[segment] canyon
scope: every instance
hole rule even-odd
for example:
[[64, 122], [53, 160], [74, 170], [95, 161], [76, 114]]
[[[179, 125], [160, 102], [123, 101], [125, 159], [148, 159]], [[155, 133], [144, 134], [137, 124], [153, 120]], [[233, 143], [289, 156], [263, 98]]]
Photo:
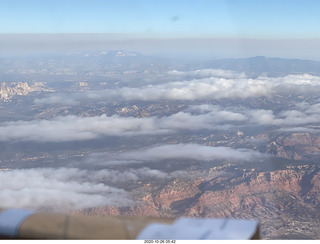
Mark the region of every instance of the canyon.
[[0, 116], [0, 171], [2, 178], [0, 200], [4, 207], [30, 208], [38, 210], [67, 212], [82, 215], [115, 215], [173, 217], [254, 219], [260, 221], [261, 239], [319, 239], [320, 168], [319, 164], [320, 140], [319, 123], [320, 119], [318, 62], [302, 61], [260, 57], [246, 59], [191, 63], [144, 56], [137, 53], [118, 51], [95, 50], [68, 54], [59, 54], [37, 57], [1, 58]]
[[129, 207], [104, 206], [73, 212], [74, 214], [95, 215], [118, 215], [141, 216], [172, 217], [178, 217], [183, 216], [199, 218], [219, 218], [252, 219], [259, 220], [262, 239], [320, 239], [318, 228], [320, 221], [319, 205], [320, 201], [319, 191], [320, 187], [320, 166], [307, 165], [286, 166], [286, 169], [273, 170], [265, 172], [259, 170], [235, 168], [231, 165], [223, 170], [211, 169], [201, 172], [189, 172], [195, 177], [191, 180], [183, 181], [176, 179], [160, 186], [149, 184], [143, 185], [135, 190], [135, 197], [136, 205]]

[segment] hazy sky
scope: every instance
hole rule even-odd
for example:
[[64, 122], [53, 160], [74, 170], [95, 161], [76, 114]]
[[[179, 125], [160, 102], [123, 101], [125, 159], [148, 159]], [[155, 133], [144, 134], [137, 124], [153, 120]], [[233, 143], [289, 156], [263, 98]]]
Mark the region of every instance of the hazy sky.
[[[276, 51], [280, 51], [280, 56], [288, 56], [294, 49], [306, 54], [304, 58], [308, 58], [308, 52], [311, 59], [317, 59], [317, 55], [310, 51], [310, 45], [318, 49], [320, 36], [320, 16], [318, 12], [320, 5], [320, 1], [316, 0], [227, 0], [152, 0], [118, 0], [114, 1], [108, 0], [0, 0], [0, 34], [34, 33], [43, 34], [97, 33], [104, 34], [103, 42], [110, 42], [110, 40], [148, 40], [150, 46], [152, 41], [161, 39], [162, 43], [154, 42], [153, 46], [160, 47], [159, 53], [163, 53], [162, 46], [170, 45], [171, 49], [180, 49], [182, 53], [191, 48], [203, 47], [199, 52], [205, 54], [208, 47], [216, 46], [221, 54], [215, 56], [247, 56], [258, 55], [275, 56]], [[141, 47], [148, 47], [145, 42], [140, 42], [135, 46], [133, 42], [132, 49], [141, 49]], [[4, 39], [11, 44], [11, 39], [6, 36], [0, 35], [1, 46]], [[185, 40], [185, 43], [173, 44], [168, 42], [176, 39]], [[190, 40], [196, 39], [201, 40], [193, 44]], [[96, 38], [89, 39], [96, 44]], [[260, 49], [266, 49], [265, 53], [261, 53]], [[65, 41], [71, 36], [64, 36]], [[280, 39], [280, 43], [274, 42]], [[255, 49], [249, 53], [249, 49]], [[272, 49], [277, 50], [270, 53]]]
[[319, 0], [269, 0], [265, 1], [259, 0], [218, 0], [214, 1], [210, 0], [119, 0], [115, 1], [107, 0], [47, 0], [43, 1], [33, 0], [0, 0], [0, 33], [114, 33], [169, 37], [176, 36], [199, 37], [235, 37], [309, 38], [320, 37], [320, 17], [318, 13], [320, 5]]

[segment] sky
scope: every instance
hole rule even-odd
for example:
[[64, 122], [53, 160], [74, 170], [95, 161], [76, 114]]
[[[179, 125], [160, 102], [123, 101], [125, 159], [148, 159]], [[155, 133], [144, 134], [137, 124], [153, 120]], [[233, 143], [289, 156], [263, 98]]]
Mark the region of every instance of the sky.
[[144, 0], [119, 0], [115, 1], [101, 0], [48, 0], [44, 1], [30, 0], [0, 0], [0, 33], [110, 33], [168, 37], [177, 36], [200, 37], [231, 37], [238, 36], [242, 37], [303, 38], [313, 38], [320, 37], [319, 27], [320, 17], [318, 13], [320, 2], [315, 0], [270, 0], [266, 1], [256, 0], [245, 0], [241, 1], [231, 0], [220, 0], [216, 1], [206, 0], [191, 1], [187, 0], [156, 0], [152, 1]]
[[[96, 46], [96, 40], [100, 38], [100, 42], [104, 42], [107, 48], [115, 46], [111, 41], [122, 41], [124, 46], [128, 46], [128, 40], [139, 40], [138, 45], [133, 45], [131, 49], [136, 49], [151, 53], [150, 49], [161, 46], [157, 53], [163, 53], [166, 45], [170, 45], [171, 50], [180, 49], [180, 54], [193, 47], [196, 53], [206, 54], [208, 47], [214, 45], [219, 50], [226, 50], [215, 56], [244, 56], [261, 55], [261, 49], [265, 49], [266, 56], [275, 48], [283, 56], [290, 56], [290, 51], [305, 49], [305, 55], [299, 54], [298, 57], [308, 56], [312, 59], [317, 59], [318, 55], [309, 50], [311, 45], [318, 49], [320, 37], [320, 17], [318, 13], [320, 2], [316, 0], [270, 0], [266, 1], [258, 0], [213, 0], [153, 0], [119, 0], [115, 1], [101, 0], [48, 0], [44, 1], [30, 0], [0, 0], [0, 44], [4, 45], [3, 40], [10, 43], [14, 37], [2, 34], [48, 34], [53, 35], [63, 42], [67, 42], [71, 39], [79, 39], [77, 45], [82, 49], [88, 38], [70, 36], [70, 34], [101, 34], [90, 39], [92, 46]], [[42, 37], [41, 42], [48, 42], [49, 37]], [[177, 39], [183, 42], [182, 44], [171, 43]], [[273, 40], [281, 40], [275, 44]], [[21, 36], [15, 38], [24, 40]], [[196, 38], [196, 45], [192, 44]], [[250, 53], [250, 48], [255, 49]], [[210, 55], [215, 51], [211, 50]], [[287, 47], [289, 42], [291, 46]]]

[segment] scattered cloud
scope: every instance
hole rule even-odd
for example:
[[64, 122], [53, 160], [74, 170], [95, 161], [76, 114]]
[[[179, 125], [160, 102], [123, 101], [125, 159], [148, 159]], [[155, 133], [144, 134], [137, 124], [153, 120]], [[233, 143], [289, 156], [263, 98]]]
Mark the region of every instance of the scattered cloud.
[[10, 140], [21, 141], [29, 141], [52, 142], [75, 141], [95, 139], [107, 136], [127, 136], [158, 135], [178, 132], [182, 130], [192, 131], [201, 130], [225, 130], [249, 125], [258, 126], [295, 127], [316, 124], [320, 121], [320, 104], [316, 104], [298, 103], [295, 109], [281, 111], [277, 113], [271, 110], [259, 109], [250, 109], [238, 106], [223, 107], [210, 104], [194, 105], [185, 110], [169, 116], [157, 117], [153, 116], [140, 118], [136, 117], [125, 117], [117, 115], [109, 116], [104, 115], [91, 117], [67, 116], [60, 116], [50, 120], [39, 120], [23, 121], [5, 122], [0, 125], [0, 141], [6, 141]]
[[62, 117], [57, 117], [51, 120], [43, 120], [23, 121], [7, 122], [0, 124], [0, 141], [14, 140], [25, 141], [57, 142], [64, 141], [74, 141], [96, 139], [105, 136], [129, 136], [146, 135], [167, 134], [182, 130], [221, 129], [223, 128], [228, 129], [224, 123], [228, 122], [232, 123], [237, 122], [246, 122], [247, 118], [244, 114], [231, 111], [226, 111], [218, 106], [209, 106], [202, 105], [199, 111], [211, 108], [209, 110], [199, 114], [194, 114], [195, 107], [191, 107], [190, 111], [180, 112], [169, 116], [159, 117], [146, 117], [142, 118], [130, 117], [123, 117], [118, 115], [108, 116], [104, 115], [91, 117], [68, 116]]
[[[132, 181], [139, 181], [147, 178], [165, 180], [171, 179], [179, 177], [188, 178], [188, 173], [185, 171], [173, 171], [168, 173], [163, 171], [146, 167], [140, 168], [131, 168], [124, 170], [119, 171], [119, 170], [104, 169], [96, 171], [90, 171], [90, 179], [96, 182], [102, 182], [116, 184], [122, 183], [126, 183]], [[98, 163], [91, 160], [91, 166]], [[105, 158], [104, 160], [109, 160]]]
[[73, 96], [69, 94], [69, 96], [65, 95], [65, 96], [61, 94], [55, 94], [47, 96], [44, 98], [40, 99], [36, 98], [34, 101], [35, 104], [55, 104], [72, 105], [76, 105], [80, 103], [80, 100]]
[[57, 210], [63, 210], [80, 209], [92, 207], [109, 205], [122, 206], [127, 206], [133, 203], [129, 198], [129, 194], [122, 189], [115, 188], [97, 180], [97, 174], [90, 175], [87, 170], [81, 170], [74, 168], [60, 168], [56, 169], [50, 168], [44, 169], [31, 169], [4, 171], [0, 171], [0, 206], [4, 208], [11, 207], [38, 209], [54, 211]]
[[[134, 117], [123, 117], [118, 115], [108, 116], [104, 115], [91, 117], [68, 116], [45, 120], [21, 121], [7, 122], [0, 124], [0, 141], [10, 140], [52, 142], [85, 140], [94, 139], [106, 136], [130, 136], [164, 134], [171, 133], [182, 130], [203, 130], [228, 129], [243, 125], [303, 127], [303, 125], [316, 124], [320, 119], [320, 104], [298, 103], [294, 109], [277, 112], [270, 109], [252, 109], [236, 106], [224, 107], [208, 104], [192, 106], [185, 110], [169, 116], [140, 118]], [[259, 77], [255, 79], [249, 79], [244, 74], [226, 70], [214, 69], [204, 69], [192, 71], [179, 71], [175, 70], [168, 72], [168, 79], [181, 80], [137, 87], [124, 87], [98, 91], [94, 90], [66, 95], [60, 94], [54, 94], [42, 99], [35, 100], [35, 103], [44, 103], [48, 104], [65, 103], [69, 105], [78, 105], [82, 99], [86, 100], [133, 101], [200, 100], [207, 100], [227, 98], [242, 98], [294, 94], [318, 94], [320, 90], [320, 77], [305, 74], [301, 75], [291, 75], [273, 78], [269, 77]]]
[[116, 155], [112, 155], [108, 153], [92, 153], [86, 163], [90, 165], [112, 165], [135, 164], [152, 162], [172, 159], [175, 160], [190, 160], [199, 161], [228, 160], [237, 162], [259, 160], [267, 158], [268, 155], [254, 151], [250, 149], [241, 148], [235, 149], [228, 147], [214, 147], [191, 143], [187, 144], [176, 144], [154, 145], [150, 147], [137, 150], [120, 153]]
[[164, 145], [154, 146], [149, 148], [131, 152], [124, 153], [119, 156], [120, 159], [127, 159], [141, 161], [152, 161], [168, 159], [182, 159], [203, 160], [208, 161], [217, 159], [221, 159], [241, 161], [250, 161], [256, 158], [266, 157], [266, 155], [254, 151], [250, 149], [235, 149], [228, 147], [214, 147], [195, 144], [189, 143], [191, 144], [180, 144]]
[[291, 110], [287, 110], [280, 112], [276, 114], [271, 110], [251, 110], [253, 111], [248, 111], [247, 113], [250, 119], [249, 120], [251, 123], [259, 125], [282, 126], [293, 126], [302, 125], [317, 124], [320, 119], [320, 111], [307, 111]]
[[166, 133], [168, 130], [155, 127], [155, 118], [145, 118], [123, 117], [116, 115], [109, 117], [105, 115], [93, 117], [83, 117], [73, 116], [57, 117], [51, 120], [39, 120], [27, 121], [5, 122], [0, 127], [0, 140], [3, 141], [10, 140], [52, 142], [70, 141], [94, 139], [104, 136], [125, 136]]
[[93, 169], [102, 162], [106, 164], [141, 162], [149, 162], [159, 161], [167, 159], [173, 159], [180, 160], [189, 159], [197, 161], [208, 161], [218, 159], [226, 159], [239, 161], [245, 161], [256, 160], [268, 157], [268, 156], [249, 149], [235, 149], [224, 147], [212, 147], [195, 144], [177, 144], [175, 145], [155, 145], [150, 147], [132, 151], [120, 153], [116, 155], [103, 153], [90, 155], [87, 164], [82, 163], [78, 166], [91, 168], [89, 169], [80, 169], [73, 166], [70, 168], [43, 168], [19, 169], [4, 171], [0, 171], [0, 207], [6, 208], [10, 207], [25, 208], [49, 211], [65, 211], [110, 205], [119, 206], [130, 206], [136, 203], [131, 197], [131, 193], [119, 186], [145, 180], [160, 180], [164, 181], [176, 179], [188, 179], [192, 177], [186, 169], [167, 172], [158, 169], [154, 169], [147, 167], [119, 169]]
[[211, 69], [203, 69], [205, 70], [187, 71], [179, 71], [175, 70], [168, 72], [167, 80], [176, 80], [164, 82], [160, 84], [152, 84], [136, 87], [122, 87], [113, 89], [95, 90], [80, 93], [68, 94], [52, 94], [45, 98], [34, 100], [38, 104], [60, 104], [64, 102], [69, 105], [77, 104], [83, 100], [93, 99], [107, 101], [169, 101], [183, 101], [206, 100], [212, 100], [242, 98], [269, 97], [275, 95], [280, 95], [297, 94], [301, 95], [308, 94], [316, 94], [320, 92], [320, 77], [307, 74], [301, 75], [290, 75], [283, 77], [278, 77], [274, 78], [261, 76], [255, 79], [246, 78], [245, 74], [227, 70]]

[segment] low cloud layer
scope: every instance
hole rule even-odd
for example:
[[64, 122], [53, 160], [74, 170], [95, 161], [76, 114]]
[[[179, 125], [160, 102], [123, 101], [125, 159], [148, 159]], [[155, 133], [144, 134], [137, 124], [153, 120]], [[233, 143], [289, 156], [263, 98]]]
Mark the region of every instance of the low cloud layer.
[[93, 90], [82, 93], [68, 94], [54, 94], [42, 99], [36, 99], [34, 103], [41, 104], [59, 104], [63, 103], [71, 105], [77, 104], [82, 100], [86, 100], [91, 99], [108, 101], [185, 101], [245, 98], [266, 97], [270, 97], [276, 95], [305, 95], [318, 94], [320, 91], [320, 77], [306, 74], [300, 75], [291, 75], [273, 78], [269, 77], [259, 77], [255, 79], [247, 78], [244, 74], [226, 70], [206, 69], [205, 70], [189, 71], [185, 72], [173, 70], [168, 73], [168, 80], [176, 80], [180, 77], [179, 81], [166, 82], [159, 84], [150, 84], [145, 86], [135, 87], [124, 87], [112, 89], [98, 90]]
[[[226, 160], [237, 162], [259, 161], [268, 158], [270, 155], [257, 152], [250, 149], [242, 148], [235, 149], [228, 147], [214, 147], [191, 143], [187, 144], [176, 144], [154, 145], [150, 147], [132, 151], [124, 152], [116, 155], [112, 155], [107, 153], [95, 153], [90, 155], [86, 163], [89, 165], [116, 165], [133, 164], [146, 163], [166, 160], [168, 162], [168, 160], [184, 160], [203, 161]], [[179, 172], [173, 172], [177, 174]]]
[[67, 141], [86, 140], [98, 138], [102, 136], [125, 136], [151, 134], [167, 133], [166, 129], [157, 128], [154, 124], [155, 122], [155, 118], [145, 118], [123, 117], [116, 115], [109, 117], [105, 115], [101, 115], [103, 116], [89, 117], [68, 116], [62, 117], [57, 117], [52, 120], [41, 120], [27, 121], [7, 122], [2, 124], [0, 128], [0, 140], [3, 141], [9, 140], [34, 141], [40, 141], [44, 142], [48, 141], [52, 142]]
[[282, 126], [286, 127], [316, 124], [320, 121], [320, 103], [312, 104], [306, 103], [304, 102], [295, 104], [295, 109], [289, 110], [285, 110], [278, 112], [274, 112], [273, 110], [259, 109], [251, 109], [239, 106], [222, 108], [222, 107], [209, 104], [205, 104], [201, 105], [191, 106], [189, 110], [194, 113], [199, 113], [199, 115], [192, 115], [198, 118], [201, 118], [201, 116], [205, 116], [208, 121], [214, 121], [210, 117], [217, 117], [215, 121], [219, 124], [225, 123], [236, 124], [248, 125], [263, 126], [276, 126], [280, 127]]
[[73, 168], [62, 168], [58, 169], [49, 168], [45, 169], [32, 169], [5, 171], [0, 171], [0, 206], [4, 208], [11, 207], [51, 210], [63, 210], [80, 209], [92, 207], [109, 205], [126, 206], [133, 204], [126, 191], [109, 186], [97, 179], [97, 175], [92, 175], [86, 170], [81, 170]]
[[41, 120], [25, 121], [7, 122], [0, 124], [0, 141], [14, 140], [25, 141], [57, 142], [66, 141], [74, 141], [96, 139], [105, 136], [126, 136], [149, 135], [164, 134], [173, 133], [182, 130], [193, 130], [212, 129], [225, 127], [225, 122], [246, 122], [248, 119], [245, 114], [230, 111], [226, 111], [217, 106], [212, 106], [209, 111], [199, 114], [192, 114], [192, 111], [180, 112], [171, 116], [138, 118], [134, 117], [122, 117], [118, 115], [108, 116], [104, 115], [92, 117], [83, 117], [73, 116], [57, 117], [51, 120]]
[[[163, 171], [146, 167], [141, 168], [131, 168], [124, 170], [118, 171], [120, 170], [115, 170], [105, 169], [97, 171], [90, 171], [91, 178], [99, 182], [106, 182], [114, 184], [130, 183], [130, 181], [139, 181], [147, 179], [148, 180], [168, 180], [173, 179], [178, 177], [189, 178], [188, 172], [179, 170], [173, 171], [168, 173]], [[95, 165], [99, 164], [99, 161], [93, 162], [91, 159], [91, 165]], [[104, 161], [108, 161], [108, 158], [104, 158], [103, 162]]]
[[277, 113], [271, 110], [259, 109], [250, 109], [238, 106], [224, 108], [216, 105], [206, 104], [191, 106], [186, 110], [169, 116], [159, 117], [146, 117], [142, 118], [132, 117], [123, 117], [118, 115], [108, 116], [104, 115], [92, 117], [85, 117], [73, 116], [57, 117], [51, 120], [41, 120], [25, 121], [5, 122], [0, 125], [0, 141], [14, 140], [19, 141], [61, 142], [66, 141], [75, 141], [95, 139], [107, 136], [129, 136], [156, 135], [174, 133], [183, 130], [191, 131], [202, 130], [216, 130], [236, 128], [249, 125], [258, 126], [266, 126], [283, 127], [303, 127], [311, 125], [316, 125], [320, 120], [320, 104], [297, 103], [294, 109], [281, 111]]
[[129, 192], [109, 185], [126, 184], [139, 181], [143, 179], [152, 180], [170, 180], [178, 177], [189, 178], [187, 172], [181, 171], [175, 171], [168, 173], [159, 170], [143, 167], [136, 169], [128, 169], [124, 171], [104, 169], [100, 170], [95, 170], [72, 168], [41, 168], [18, 170], [0, 171], [0, 207], [5, 208], [25, 208], [54, 211], [65, 211], [110, 205], [119, 207], [124, 206], [130, 206], [135, 204], [131, 197]]
[[135, 167], [131, 168], [127, 166], [126, 169], [106, 169], [94, 170], [95, 166], [119, 165], [124, 164], [156, 162], [163, 164], [163, 160], [167, 160], [170, 164], [170, 159], [177, 160], [192, 160], [199, 163], [202, 161], [212, 161], [213, 165], [215, 164], [214, 160], [218, 160], [222, 159], [236, 162], [249, 161], [259, 161], [269, 156], [249, 149], [234, 149], [226, 147], [213, 147], [196, 144], [175, 144], [173, 145], [155, 145], [147, 148], [115, 154], [109, 154], [105, 153], [89, 155], [89, 160], [86, 162], [81, 162], [78, 166], [91, 168], [87, 169], [72, 168], [41, 168], [0, 171], [0, 207], [7, 208], [7, 207], [28, 208], [41, 210], [58, 211], [65, 211], [110, 205], [117, 206], [130, 206], [136, 203], [131, 197], [130, 192], [116, 186], [126, 185], [146, 180], [149, 181], [166, 181], [176, 179], [187, 179], [191, 177], [187, 169], [166, 172], [158, 169], [154, 169], [144, 166], [140, 168]]
[[233, 149], [229, 147], [215, 147], [207, 146], [196, 144], [175, 144], [171, 145], [161, 145], [153, 147], [132, 152], [123, 153], [120, 157], [121, 159], [125, 159], [147, 161], [152, 161], [170, 159], [183, 159], [202, 160], [209, 161], [217, 159], [233, 160], [240, 161], [250, 161], [259, 158], [266, 157], [266, 155], [254, 151], [250, 149]]

